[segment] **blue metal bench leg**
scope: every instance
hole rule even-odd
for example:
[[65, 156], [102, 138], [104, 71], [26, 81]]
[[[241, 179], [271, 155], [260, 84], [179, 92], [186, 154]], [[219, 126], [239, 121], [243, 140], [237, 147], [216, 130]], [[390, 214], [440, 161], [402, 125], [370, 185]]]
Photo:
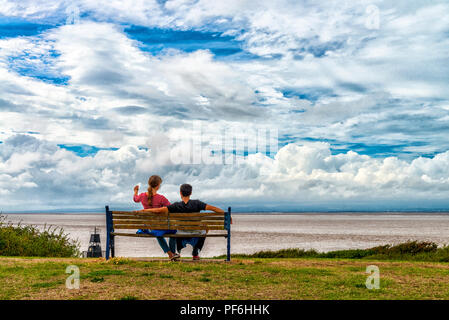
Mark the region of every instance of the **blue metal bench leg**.
[[115, 236], [112, 235], [110, 240], [111, 246], [111, 257], [114, 258], [115, 256]]
[[110, 251], [109, 247], [110, 243], [109, 233], [107, 233], [106, 249], [105, 251], [106, 257], [105, 255], [106, 260], [108, 260], [110, 256]]
[[111, 239], [111, 234], [110, 236], [111, 228], [111, 213], [108, 206], [105, 207], [106, 211], [106, 253], [106, 259], [107, 261], [110, 257]]
[[231, 207], [228, 207], [228, 212], [226, 213], [227, 227], [227, 257], [226, 261], [230, 261], [231, 257], [231, 251], [230, 253], [231, 243]]

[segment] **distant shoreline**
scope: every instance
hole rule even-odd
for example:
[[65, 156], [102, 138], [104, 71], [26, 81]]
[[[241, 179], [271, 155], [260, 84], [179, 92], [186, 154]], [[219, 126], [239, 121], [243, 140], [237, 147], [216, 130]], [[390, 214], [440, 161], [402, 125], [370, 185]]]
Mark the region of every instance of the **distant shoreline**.
[[[315, 249], [320, 252], [353, 249], [363, 249], [382, 245], [403, 243], [410, 240], [423, 241], [429, 241], [442, 245], [449, 245], [449, 241], [447, 235], [449, 231], [449, 214], [439, 213], [401, 213], [395, 212], [357, 213], [353, 212], [329, 213], [308, 212], [298, 213], [259, 213], [242, 213], [234, 214], [234, 223], [232, 227], [232, 253], [254, 253], [259, 251], [276, 250], [291, 248]], [[5, 220], [15, 224], [32, 225], [42, 229], [46, 226], [54, 226], [61, 227], [73, 239], [78, 239], [82, 245], [83, 251], [88, 248], [90, 236], [95, 227], [100, 228], [101, 237], [104, 243], [106, 234], [104, 213], [86, 213], [80, 212], [63, 214], [45, 213], [14, 214], [6, 215]], [[150, 256], [156, 257], [161, 255], [161, 250], [157, 243], [154, 239], [142, 239], [136, 242], [134, 238], [122, 237], [118, 240], [119, 247], [117, 252], [117, 256], [140, 257]], [[208, 241], [202, 257], [212, 257], [227, 253], [224, 239], [212, 238]]]
[[[241, 211], [243, 212], [232, 212], [232, 214], [243, 215], [449, 215], [449, 211], [302, 211], [294, 212], [290, 211], [284, 212], [247, 212]], [[65, 212], [43, 211], [34, 211], [22, 212], [15, 211], [11, 212], [2, 212], [1, 215], [31, 215], [35, 214], [58, 215], [104, 215], [104, 212], [91, 211], [69, 211]], [[127, 209], [130, 211], [132, 209]]]

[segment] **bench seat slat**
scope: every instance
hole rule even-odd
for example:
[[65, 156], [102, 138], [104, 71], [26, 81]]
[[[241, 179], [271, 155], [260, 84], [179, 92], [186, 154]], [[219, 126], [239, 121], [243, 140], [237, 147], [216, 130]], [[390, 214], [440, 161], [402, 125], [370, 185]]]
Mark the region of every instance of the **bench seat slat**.
[[[123, 215], [119, 215], [117, 216], [113, 216], [113, 220], [134, 220], [132, 219], [139, 220], [153, 220], [160, 221], [160, 220], [164, 221], [168, 220], [166, 216], [162, 217], [151, 217], [143, 216]], [[209, 220], [214, 221], [224, 221], [224, 217], [214, 217], [207, 216], [203, 217], [169, 217], [170, 221], [174, 220], [185, 221]]]
[[219, 216], [224, 217], [224, 213], [207, 212], [183, 213], [160, 213], [144, 212], [122, 211], [112, 211], [112, 215], [120, 215], [141, 216], [145, 216], [164, 217], [168, 217], [166, 216], [175, 217], [195, 217], [214, 216]]
[[[170, 220], [169, 224], [172, 225], [203, 225], [220, 226], [224, 226], [224, 221], [188, 221]], [[113, 222], [114, 225], [133, 224], [151, 224], [149, 225], [156, 224], [160, 224], [164, 225], [168, 223], [167, 221], [163, 222], [160, 222], [148, 220], [119, 220]]]
[[216, 221], [176, 221], [172, 220], [168, 221], [167, 220], [163, 221], [141, 220], [120, 220], [118, 221], [113, 221], [113, 224], [116, 225], [130, 224], [139, 225], [164, 225], [168, 224], [173, 225], [224, 225], [226, 224], [224, 222]]
[[141, 217], [143, 218], [137, 217], [128, 217], [124, 218], [122, 217], [118, 219], [114, 218], [113, 220], [114, 222], [129, 221], [147, 221], [158, 222], [175, 221], [179, 221], [184, 222], [182, 221], [199, 222], [209, 222], [224, 223], [225, 219], [212, 219], [205, 217], [207, 218], [188, 219], [186, 218], [182, 219], [178, 218], [174, 218], [166, 219], [168, 218], [160, 219], [149, 218]]
[[221, 228], [219, 229], [221, 230], [225, 229], [224, 225], [219, 225], [195, 224], [196, 225], [188, 224], [169, 224], [171, 225], [165, 224], [116, 224], [118, 225], [114, 225], [114, 229], [121, 229], [125, 228], [138, 229], [151, 229], [155, 230], [160, 229], [165, 230], [163, 229], [172, 230], [177, 230], [182, 227], [188, 227], [200, 229]]
[[172, 221], [219, 221], [223, 222], [225, 220], [224, 217], [214, 217], [206, 216], [204, 217], [170, 217], [169, 220]]
[[[172, 234], [167, 234], [163, 236], [165, 237], [227, 237], [227, 234], [213, 234], [209, 233], [205, 235], [192, 235]], [[119, 236], [141, 237], [155, 237], [154, 235], [144, 234], [128, 233], [114, 232], [110, 234], [112, 235]]]
[[199, 229], [212, 228], [221, 228], [218, 230], [220, 230], [224, 229], [224, 225], [220, 226], [199, 225], [188, 225], [174, 224], [176, 225], [170, 224], [171, 225], [165, 224], [121, 224], [117, 225], [114, 225], [114, 229], [122, 229], [126, 228], [137, 229], [142, 229], [165, 230], [163, 229], [172, 230], [177, 230], [182, 227], [187, 227], [195, 229], [195, 228]]
[[215, 216], [224, 217], [224, 213], [206, 212], [202, 213], [169, 213], [170, 218], [179, 217], [205, 217], [209, 216], [211, 217]]
[[129, 225], [117, 225], [119, 226], [114, 226], [114, 229], [142, 229], [163, 230], [225, 230], [224, 226], [169, 226], [171, 227], [165, 226], [155, 226]]
[[139, 215], [135, 214], [125, 215], [120, 214], [118, 215], [113, 214], [113, 219], [128, 219], [132, 218], [133, 219], [141, 218], [150, 219], [167, 219], [167, 217], [166, 215], [162, 216], [150, 215]]
[[151, 228], [155, 229], [156, 228], [162, 229], [170, 227], [168, 223], [132, 223], [118, 224], [114, 223], [113, 225], [115, 229], [116, 228], [124, 226], [132, 226], [137, 229], [142, 229]]
[[121, 229], [134, 229], [136, 230], [141, 229], [160, 230], [168, 230], [168, 225], [164, 226], [154, 226], [156, 225], [150, 226], [146, 226], [128, 225], [117, 225], [119, 226], [114, 226], [114, 230]]
[[220, 230], [224, 230], [225, 228], [222, 224], [221, 226], [219, 225], [170, 225], [169, 229], [178, 230], [181, 228], [186, 228], [199, 229], [203, 230], [204, 229], [208, 229], [213, 230], [211, 229]]

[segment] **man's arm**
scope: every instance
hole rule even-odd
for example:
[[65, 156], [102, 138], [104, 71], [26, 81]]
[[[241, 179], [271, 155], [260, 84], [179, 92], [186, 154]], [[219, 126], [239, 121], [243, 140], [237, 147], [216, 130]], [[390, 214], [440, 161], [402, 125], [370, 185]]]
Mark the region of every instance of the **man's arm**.
[[220, 209], [221, 208], [216, 207], [206, 204], [205, 210], [213, 211], [217, 213], [224, 213], [224, 210]]
[[155, 208], [145, 209], [136, 211], [134, 212], [140, 213], [138, 212], [142, 213], [145, 212], [162, 213], [167, 213], [169, 212], [167, 207], [161, 207], [159, 208]]
[[[204, 209], [212, 211], [219, 213], [223, 213], [225, 212], [221, 209], [220, 208], [209, 205], [206, 204], [206, 208]], [[232, 225], [232, 217], [230, 222], [231, 222]]]

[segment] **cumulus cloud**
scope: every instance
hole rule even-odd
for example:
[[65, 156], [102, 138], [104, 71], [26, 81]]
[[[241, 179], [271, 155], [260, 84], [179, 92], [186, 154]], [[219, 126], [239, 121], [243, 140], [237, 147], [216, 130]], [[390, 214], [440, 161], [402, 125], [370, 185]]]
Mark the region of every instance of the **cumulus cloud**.
[[[177, 115], [190, 118], [206, 117], [210, 119], [257, 116], [261, 111], [250, 105], [255, 99], [250, 86], [243, 79], [242, 75], [225, 64], [213, 60], [211, 53], [207, 51], [198, 51], [188, 54], [177, 52], [168, 53], [159, 57], [155, 57], [145, 54], [138, 49], [137, 44], [111, 24], [84, 23], [77, 25], [64, 26], [49, 36], [56, 40], [55, 49], [61, 53], [58, 65], [64, 74], [70, 76], [70, 84], [86, 95], [93, 95], [133, 102], [149, 107], [155, 113], [165, 115]], [[202, 104], [200, 98], [208, 102]]]
[[134, 207], [131, 200], [132, 186], [141, 182], [143, 190], [149, 174], [160, 174], [164, 180], [162, 191], [172, 201], [178, 201], [178, 186], [187, 181], [195, 187], [195, 196], [206, 201], [230, 205], [242, 203], [257, 205], [271, 204], [270, 208], [281, 210], [287, 205], [301, 208], [306, 203], [314, 203], [317, 208], [330, 201], [356, 201], [369, 203], [373, 201], [406, 200], [413, 194], [413, 198], [425, 204], [435, 200], [444, 200], [449, 189], [449, 152], [439, 154], [433, 158], [418, 158], [409, 162], [393, 157], [377, 159], [350, 151], [344, 154], [332, 155], [328, 144], [322, 143], [303, 145], [290, 144], [280, 149], [273, 159], [259, 153], [250, 155], [233, 164], [206, 164], [196, 165], [174, 164], [169, 154], [175, 146], [156, 148], [152, 150], [141, 150], [134, 146], [124, 146], [117, 150], [102, 150], [92, 157], [79, 157], [46, 141], [42, 141], [26, 135], [15, 135], [0, 145], [1, 166], [0, 187], [0, 197], [4, 211], [20, 208], [24, 210], [58, 208], [62, 205], [67, 208], [98, 208], [106, 204], [122, 207]]
[[[161, 124], [167, 123], [166, 128], [174, 125], [173, 117], [183, 121], [194, 119], [224, 121], [245, 121], [263, 117], [267, 110], [251, 106], [255, 98], [253, 90], [243, 78], [242, 74], [221, 62], [214, 61], [210, 51], [197, 51], [192, 53], [172, 52], [156, 57], [141, 52], [134, 41], [127, 38], [120, 28], [104, 23], [83, 23], [78, 25], [67, 25], [32, 39], [4, 39], [0, 55], [0, 62], [4, 63], [0, 75], [5, 80], [2, 84], [4, 95], [1, 102], [2, 111], [10, 111], [3, 118], [4, 128], [9, 128], [10, 132], [19, 131], [26, 132], [31, 127], [44, 138], [60, 143], [76, 143], [110, 147], [130, 143], [143, 145], [151, 132], [162, 131]], [[69, 78], [68, 85], [62, 86], [44, 82], [37, 78], [19, 74], [7, 64], [11, 58], [22, 52], [24, 47], [31, 53], [54, 51], [59, 53], [52, 58], [51, 65], [61, 76]], [[40, 68], [34, 64], [33, 69]]]
[[[213, 200], [241, 199], [261, 203], [279, 200], [291, 203], [302, 201], [378, 199], [444, 198], [448, 174], [444, 167], [449, 148], [448, 57], [449, 7], [446, 1], [398, 1], [391, 3], [380, 1], [328, 1], [320, 3], [305, 1], [228, 1], [224, 2], [171, 0], [167, 1], [19, 1], [0, 0], [0, 14], [12, 21], [48, 25], [28, 36], [12, 32], [0, 39], [0, 144], [3, 162], [0, 167], [0, 194], [15, 199], [10, 207], [21, 207], [15, 192], [40, 190], [29, 195], [37, 206], [55, 205], [59, 194], [78, 199], [84, 204], [95, 205], [98, 198], [124, 205], [128, 196], [124, 190], [154, 171], [165, 175], [167, 191], [177, 198], [177, 184], [188, 181], [205, 187], [198, 194]], [[260, 127], [277, 129], [283, 147], [274, 158], [254, 153], [237, 165], [175, 165], [170, 162], [170, 152], [186, 149], [182, 141], [195, 121], [202, 122], [204, 142], [213, 144], [227, 127], [240, 131]], [[157, 30], [188, 31], [220, 37], [238, 46], [239, 54], [220, 56], [204, 45], [198, 49], [170, 46], [169, 41], [153, 44], [163, 49], [153, 52], [146, 47], [145, 39], [135, 39], [126, 31], [131, 25]], [[81, 157], [59, 146], [85, 145], [102, 150], [87, 157]], [[378, 12], [379, 26], [373, 28], [368, 22], [373, 12]], [[67, 21], [78, 9], [80, 21]], [[310, 140], [326, 143], [309, 145]]]

